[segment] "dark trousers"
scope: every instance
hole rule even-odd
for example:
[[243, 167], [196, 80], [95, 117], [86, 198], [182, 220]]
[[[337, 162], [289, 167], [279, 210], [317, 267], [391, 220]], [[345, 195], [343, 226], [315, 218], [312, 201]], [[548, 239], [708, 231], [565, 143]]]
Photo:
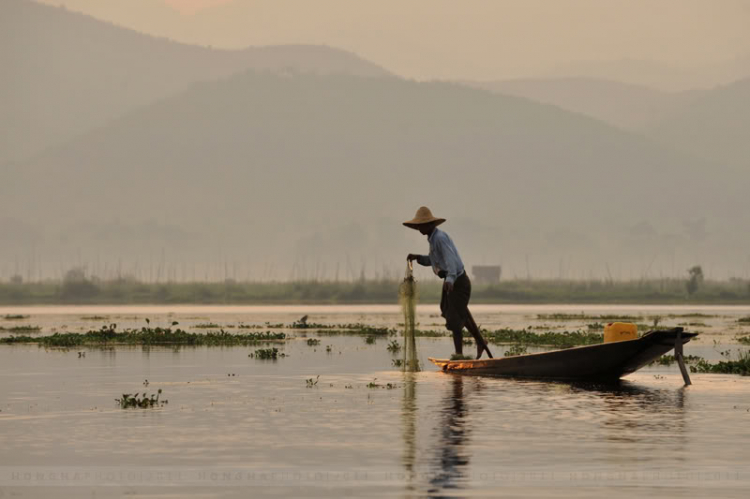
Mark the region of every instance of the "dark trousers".
[[463, 347], [463, 341], [462, 332], [465, 325], [474, 338], [478, 345], [487, 345], [471, 316], [468, 307], [471, 295], [471, 281], [465, 272], [458, 277], [454, 283], [453, 289], [449, 294], [443, 289], [440, 306], [442, 314], [446, 321], [446, 328], [451, 331], [453, 335], [454, 345], [456, 353], [461, 354]]
[[446, 328], [451, 331], [461, 331], [465, 325], [468, 319], [468, 305], [471, 295], [471, 282], [465, 271], [454, 281], [453, 290], [449, 293], [443, 288], [440, 307], [442, 315], [446, 321]]

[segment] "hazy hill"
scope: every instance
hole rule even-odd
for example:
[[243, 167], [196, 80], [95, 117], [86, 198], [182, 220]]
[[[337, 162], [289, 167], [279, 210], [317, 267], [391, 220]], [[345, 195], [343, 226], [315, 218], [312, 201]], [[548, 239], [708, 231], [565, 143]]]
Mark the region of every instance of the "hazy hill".
[[468, 85], [489, 90], [494, 92], [523, 97], [540, 102], [555, 105], [567, 110], [587, 115], [625, 129], [638, 130], [663, 119], [667, 115], [696, 98], [699, 91], [687, 92], [666, 92], [644, 86], [592, 78], [552, 78], [548, 79], [523, 79], [481, 82], [466, 82]]
[[728, 85], [717, 87], [706, 92], [688, 105], [682, 107], [648, 129], [647, 133], [655, 139], [698, 157], [703, 158], [721, 166], [731, 166], [739, 171], [750, 172], [750, 141], [747, 134], [750, 129], [750, 77]]
[[130, 110], [184, 90], [193, 82], [220, 78], [245, 69], [280, 71], [290, 69], [323, 73], [346, 73], [364, 76], [386, 76], [384, 70], [347, 52], [320, 46], [283, 46], [252, 48], [239, 51], [218, 50], [180, 44], [131, 31], [61, 8], [38, 4], [27, 0], [3, 0], [0, 4], [0, 66], [3, 76], [0, 91], [0, 115], [2, 119], [0, 138], [0, 162], [25, 158], [51, 145], [58, 144], [100, 125]]
[[688, 68], [676, 67], [660, 62], [644, 60], [630, 59], [599, 61], [575, 61], [562, 65], [538, 76], [543, 79], [568, 78], [589, 78], [621, 82], [633, 85], [644, 86], [665, 91], [676, 92], [725, 84], [750, 75], [750, 55], [746, 55], [707, 65]]
[[[37, 247], [84, 247], [84, 251], [133, 255], [151, 245], [168, 244], [172, 251], [208, 259], [234, 257], [291, 266], [290, 259], [310, 258], [336, 262], [352, 256], [370, 262], [400, 261], [406, 251], [424, 244], [419, 236], [399, 225], [423, 203], [450, 218], [451, 233], [462, 241], [463, 255], [475, 262], [540, 252], [546, 260], [535, 264], [556, 267], [563, 256], [583, 260], [588, 269], [603, 261], [648, 261], [691, 240], [688, 222], [703, 219], [702, 234], [712, 238], [730, 197], [718, 177], [702, 165], [632, 134], [559, 108], [446, 83], [418, 83], [392, 78], [363, 78], [343, 75], [275, 74], [248, 72], [222, 81], [197, 84], [182, 94], [147, 106], [17, 168], [12, 188], [0, 185], [0, 211], [15, 214], [15, 231], [35, 231]], [[166, 243], [153, 234], [162, 226]], [[150, 231], [132, 228], [146, 224]]]

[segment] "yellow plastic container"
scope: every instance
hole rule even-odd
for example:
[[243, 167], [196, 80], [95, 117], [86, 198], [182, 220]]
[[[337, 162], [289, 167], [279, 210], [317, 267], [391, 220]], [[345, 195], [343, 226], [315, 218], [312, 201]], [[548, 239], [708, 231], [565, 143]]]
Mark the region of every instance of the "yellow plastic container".
[[616, 342], [630, 340], [638, 339], [637, 325], [631, 323], [615, 322], [606, 325], [604, 329], [604, 343]]

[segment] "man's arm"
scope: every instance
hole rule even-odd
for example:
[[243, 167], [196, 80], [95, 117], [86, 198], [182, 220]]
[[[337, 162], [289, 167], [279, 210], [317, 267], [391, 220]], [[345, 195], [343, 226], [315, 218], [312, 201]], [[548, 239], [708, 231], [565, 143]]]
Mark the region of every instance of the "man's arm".
[[412, 261], [416, 260], [420, 265], [425, 266], [431, 266], [431, 261], [429, 255], [425, 255], [409, 254], [407, 257], [407, 261]]

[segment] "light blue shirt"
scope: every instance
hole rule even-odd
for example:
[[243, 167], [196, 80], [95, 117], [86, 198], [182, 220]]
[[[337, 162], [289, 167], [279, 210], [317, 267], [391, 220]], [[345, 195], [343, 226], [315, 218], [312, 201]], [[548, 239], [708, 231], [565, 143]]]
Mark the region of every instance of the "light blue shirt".
[[454, 283], [457, 278], [464, 272], [464, 266], [456, 248], [452, 240], [448, 234], [436, 228], [430, 235], [428, 239], [430, 247], [429, 251], [429, 255], [420, 255], [417, 259], [418, 263], [424, 266], [432, 266], [433, 270], [436, 275], [441, 271], [446, 271], [445, 282]]

